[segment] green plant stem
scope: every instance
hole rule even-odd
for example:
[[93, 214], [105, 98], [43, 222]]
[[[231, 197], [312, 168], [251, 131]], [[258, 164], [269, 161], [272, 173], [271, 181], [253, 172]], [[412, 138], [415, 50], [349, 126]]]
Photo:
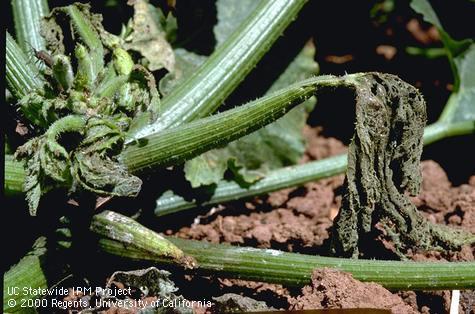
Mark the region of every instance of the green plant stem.
[[45, 43], [43, 38], [40, 33], [40, 22], [43, 17], [49, 14], [48, 4], [46, 0], [12, 0], [12, 5], [15, 28], [16, 38], [20, 46], [25, 53], [31, 52], [32, 54], [31, 48], [38, 50], [45, 50]]
[[23, 190], [23, 184], [26, 174], [24, 164], [18, 161], [16, 161], [12, 155], [5, 155], [5, 171], [4, 175], [5, 183], [4, 187], [5, 195], [10, 196], [20, 195]]
[[111, 211], [105, 211], [94, 216], [90, 228], [95, 233], [112, 241], [116, 241], [131, 249], [141, 250], [151, 255], [156, 255], [160, 257], [172, 258], [176, 261], [182, 261], [184, 257], [184, 253], [173, 244], [162, 236], [144, 227], [131, 218]]
[[[214, 244], [198, 241], [167, 237], [174, 244], [189, 256], [195, 259], [197, 263], [197, 270], [203, 274], [211, 274], [248, 280], [262, 281], [297, 286], [301, 286], [309, 283], [312, 270], [316, 268], [329, 267], [352, 273], [357, 280], [376, 282], [390, 289], [409, 289], [413, 290], [446, 289], [469, 289], [475, 287], [475, 262], [420, 262], [363, 260], [327, 257], [290, 253], [269, 249], [261, 249], [246, 247], [239, 247], [222, 244]], [[154, 254], [127, 247], [122, 243], [104, 239], [99, 241], [100, 248], [105, 252], [123, 257], [141, 260], [148, 260], [166, 264], [175, 263], [169, 259], [157, 258]]]
[[66, 12], [70, 17], [75, 29], [78, 33], [84, 43], [88, 46], [90, 53], [93, 68], [96, 75], [102, 71], [104, 67], [104, 49], [101, 41], [98, 35], [90, 21], [84, 15], [77, 6], [78, 5], [73, 4], [65, 7]]
[[254, 67], [290, 23], [296, 16], [307, 0], [263, 0], [250, 16], [240, 26], [207, 60], [195, 73], [163, 100], [161, 107], [162, 111], [160, 118], [152, 125], [143, 129], [137, 133], [135, 139], [146, 136], [164, 129], [207, 116], [214, 112]]
[[[186, 200], [182, 197], [171, 193], [167, 193], [161, 196], [157, 201], [155, 209], [155, 215], [160, 216], [193, 208], [199, 205], [203, 206], [217, 204], [239, 199], [251, 197], [268, 193], [284, 188], [301, 185], [309, 182], [318, 180], [340, 174], [345, 172], [347, 165], [347, 156], [345, 154], [303, 164], [287, 167], [270, 172], [266, 177], [247, 188], [239, 186], [237, 183], [224, 180], [218, 183], [212, 195], [209, 200], [199, 203], [195, 200]], [[427, 126], [424, 133], [424, 144], [428, 145], [437, 141], [450, 137], [475, 133], [475, 120], [452, 124], [437, 122]]]
[[[39, 296], [32, 293], [25, 292], [23, 289], [47, 289], [48, 287], [47, 279], [43, 270], [44, 259], [46, 254], [46, 242], [45, 238], [41, 237], [36, 241], [32, 251], [20, 260], [17, 264], [13, 266], [5, 273], [3, 285], [4, 289], [3, 300], [3, 312], [8, 313], [20, 312], [23, 313], [36, 313], [35, 309], [30, 306], [25, 307], [21, 307], [23, 301], [30, 299], [35, 299]], [[8, 300], [14, 300], [16, 305], [9, 304]], [[17, 290], [18, 295], [14, 295], [12, 288]]]
[[195, 201], [188, 201], [180, 196], [172, 194], [171, 195], [165, 194], [157, 200], [155, 211], [155, 216], [160, 216], [188, 209], [193, 208], [199, 205], [203, 206], [231, 201], [250, 197], [267, 193], [289, 187], [301, 185], [311, 181], [314, 181], [340, 174], [346, 170], [347, 162], [347, 155], [345, 154], [311, 162], [305, 164], [286, 167], [272, 171], [266, 177], [247, 188], [242, 187], [233, 181], [221, 181], [217, 186], [213, 193], [212, 197], [208, 200], [199, 204]]
[[424, 145], [430, 144], [445, 138], [475, 133], [475, 120], [471, 121], [466, 121], [449, 123], [447, 122], [439, 121], [427, 126], [424, 131]]
[[318, 88], [349, 84], [353, 78], [362, 74], [354, 74], [343, 77], [327, 76], [315, 77], [302, 81], [245, 105], [177, 127], [169, 129], [141, 138], [137, 141], [130, 143], [120, 155], [120, 159], [127, 168], [133, 173], [141, 173], [150, 168], [163, 167], [175, 165], [209, 150], [223, 145], [250, 133], [278, 119], [291, 109], [315, 94]]
[[[298, 185], [343, 173], [346, 169], [347, 163], [346, 155], [342, 155], [311, 162], [305, 164], [282, 168], [271, 172], [264, 178], [248, 188], [243, 188], [233, 182], [223, 181], [218, 184], [214, 192], [212, 197], [200, 205], [210, 205], [238, 199], [246, 197], [250, 197], [263, 194], [284, 188]], [[424, 144], [427, 145], [451, 136], [465, 135], [475, 133], [475, 122], [471, 121], [456, 123], [451, 124], [439, 122], [429, 125], [425, 128], [424, 137]], [[22, 187], [25, 176], [25, 172], [21, 163], [14, 160], [12, 156], [6, 155], [5, 160], [5, 191], [7, 195], [12, 195], [22, 193]], [[199, 204], [195, 201], [186, 201], [181, 196], [165, 194], [157, 202], [155, 213], [159, 216], [195, 207]]]
[[430, 59], [434, 59], [444, 57], [448, 56], [445, 48], [423, 48], [411, 46], [407, 46], [405, 50], [407, 54], [414, 56], [418, 56]]
[[26, 95], [42, 88], [44, 81], [41, 75], [35, 65], [28, 61], [28, 59], [24, 53], [17, 44], [11, 35], [7, 31], [6, 36], [6, 79], [9, 89], [16, 98], [19, 99]]

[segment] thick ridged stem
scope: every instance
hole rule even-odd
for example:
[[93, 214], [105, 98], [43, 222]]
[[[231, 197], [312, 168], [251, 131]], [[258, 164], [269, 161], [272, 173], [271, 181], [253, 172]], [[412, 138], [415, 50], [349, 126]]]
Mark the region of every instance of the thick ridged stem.
[[269, 172], [264, 178], [247, 188], [241, 187], [236, 182], [223, 180], [218, 183], [211, 198], [205, 202], [199, 203], [195, 201], [188, 201], [180, 196], [172, 194], [165, 194], [157, 200], [155, 211], [155, 215], [160, 216], [188, 209], [193, 208], [199, 205], [203, 206], [222, 203], [235, 200], [247, 198], [271, 192], [285, 188], [302, 185], [308, 182], [315, 181], [342, 173], [346, 170], [347, 162], [347, 155], [341, 155], [307, 163], [305, 164], [286, 167]]
[[105, 211], [94, 216], [92, 220], [90, 229], [97, 234], [111, 241], [116, 241], [125, 247], [132, 249], [138, 250], [157, 257], [164, 257], [173, 259], [176, 261], [182, 261], [184, 257], [184, 253], [169, 241], [162, 236], [144, 227], [131, 218], [111, 211]]
[[[196, 270], [202, 274], [213, 274], [219, 276], [276, 283], [295, 286], [301, 286], [309, 283], [312, 271], [317, 268], [330, 267], [349, 272], [358, 280], [376, 282], [390, 289], [428, 290], [433, 289], [470, 289], [475, 287], [475, 262], [418, 262], [365, 260], [325, 257], [284, 252], [270, 249], [260, 249], [248, 247], [239, 247], [222, 244], [213, 244], [205, 242], [167, 237], [167, 239], [173, 243], [187, 255], [195, 259], [197, 263]], [[161, 258], [154, 254], [125, 246], [120, 242], [104, 239], [99, 241], [100, 248], [105, 252], [123, 257], [141, 260], [148, 260], [160, 263], [176, 265], [176, 262]]]
[[[342, 155], [280, 169], [271, 172], [264, 178], [255, 184], [248, 188], [243, 188], [233, 182], [223, 181], [219, 183], [212, 197], [201, 205], [209, 205], [263, 194], [277, 190], [298, 185], [343, 173], [346, 169], [347, 163], [346, 155]], [[427, 126], [424, 133], [424, 144], [428, 145], [437, 141], [450, 137], [475, 133], [475, 123], [469, 121], [451, 124], [441, 123], [438, 122]], [[21, 193], [23, 182], [25, 177], [25, 173], [21, 163], [14, 161], [12, 156], [6, 155], [5, 160], [5, 191], [8, 195]], [[198, 205], [195, 201], [186, 201], [179, 196], [173, 195], [164, 195], [157, 202], [157, 206], [154, 212], [159, 216], [195, 207]]]
[[455, 122], [451, 123], [447, 122], [439, 121], [427, 126], [424, 131], [424, 144], [427, 145], [445, 138], [475, 133], [475, 120], [471, 121], [467, 121]]
[[263, 0], [255, 10], [227, 40], [221, 45], [217, 49], [197, 71], [169, 95], [163, 99], [161, 116], [158, 121], [149, 127], [144, 128], [136, 134], [135, 139], [146, 136], [164, 129], [207, 116], [214, 112], [254, 67], [285, 29], [296, 17], [306, 0]]
[[43, 17], [49, 14], [49, 10], [47, 0], [12, 0], [12, 5], [15, 28], [16, 38], [20, 47], [26, 52], [31, 51], [31, 47], [37, 50], [45, 50], [45, 42], [40, 33], [40, 22]]
[[4, 187], [5, 195], [10, 196], [18, 195], [22, 193], [23, 189], [23, 185], [26, 174], [23, 162], [16, 161], [12, 155], [5, 155], [4, 176], [5, 181]]
[[319, 76], [302, 81], [245, 105], [205, 118], [191, 122], [185, 125], [168, 129], [142, 138], [129, 144], [121, 154], [120, 159], [129, 170], [134, 173], [140, 173], [153, 168], [175, 165], [209, 150], [221, 146], [250, 133], [278, 119], [295, 106], [314, 95], [317, 88], [346, 84], [346, 79], [350, 77]]
[[[340, 174], [345, 172], [347, 165], [347, 155], [340, 155], [320, 160], [275, 170], [271, 172], [261, 180], [247, 188], [243, 188], [236, 183], [224, 180], [218, 183], [210, 199], [198, 204], [195, 200], [188, 201], [180, 196], [169, 193], [165, 194], [157, 200], [155, 211], [156, 216], [160, 216], [188, 209], [193, 208], [199, 205], [206, 206], [249, 197], [260, 195], [284, 188], [302, 185], [308, 182], [314, 181]], [[475, 133], [475, 121], [466, 121], [451, 124], [438, 122], [427, 126], [424, 131], [424, 145], [428, 145], [445, 138]]]
[[89, 19], [85, 17], [81, 10], [77, 6], [73, 4], [66, 7], [65, 9], [67, 13], [71, 18], [72, 24], [84, 43], [88, 46], [92, 64], [93, 68], [93, 71], [96, 75], [102, 71], [104, 67], [104, 49], [101, 41], [97, 33], [94, 28]]
[[44, 82], [41, 75], [35, 65], [30, 61], [29, 61], [25, 54], [20, 48], [11, 35], [7, 31], [6, 36], [6, 79], [10, 92], [18, 99], [19, 99], [28, 94], [42, 88]]
[[35, 299], [42, 295], [36, 295], [28, 290], [44, 289], [43, 293], [48, 287], [47, 279], [43, 270], [43, 266], [46, 253], [46, 242], [45, 238], [41, 237], [35, 243], [33, 250], [24, 257], [15, 265], [10, 268], [5, 274], [3, 284], [4, 291], [3, 296], [3, 311], [6, 313], [12, 313], [16, 312], [25, 313], [35, 313], [34, 308], [28, 305], [22, 304], [24, 302], [29, 299]]

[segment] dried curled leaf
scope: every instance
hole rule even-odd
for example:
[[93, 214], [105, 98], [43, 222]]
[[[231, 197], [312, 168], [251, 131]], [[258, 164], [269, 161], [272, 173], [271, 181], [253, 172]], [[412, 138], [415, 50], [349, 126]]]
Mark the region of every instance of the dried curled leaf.
[[[113, 304], [118, 300], [116, 295], [109, 294], [108, 290], [113, 292], [117, 285], [123, 286], [126, 291], [133, 291], [135, 295], [141, 295], [144, 301], [148, 298], [157, 299], [156, 306], [146, 305], [142, 308], [138, 308], [132, 305], [136, 302], [121, 302], [125, 305], [120, 310], [143, 314], [162, 313], [192, 314], [193, 310], [185, 305], [185, 300], [183, 296], [174, 294], [178, 289], [175, 286], [174, 282], [169, 279], [170, 273], [164, 270], [160, 270], [154, 267], [149, 267], [151, 268], [129, 271], [118, 271], [112, 274], [108, 281], [103, 293], [99, 294], [98, 297]], [[95, 313], [99, 310], [103, 310], [103, 308], [93, 308], [81, 312], [82, 314]], [[125, 299], [134, 297], [126, 294]], [[168, 306], [172, 304], [175, 306]]]
[[[21, 99], [20, 103], [23, 113], [32, 123], [46, 130], [44, 135], [33, 139], [18, 150], [17, 157], [27, 159], [28, 168], [25, 189], [31, 214], [35, 215], [42, 195], [59, 186], [68, 188], [71, 193], [77, 189], [84, 189], [102, 195], [134, 196], [139, 193], [142, 181], [129, 173], [115, 157], [122, 151], [126, 132], [131, 132], [155, 120], [158, 114], [160, 100], [153, 75], [145, 67], [134, 63], [131, 57], [121, 46], [121, 39], [105, 32], [101, 24], [102, 16], [90, 12], [90, 5], [77, 4], [55, 8], [42, 24], [48, 48], [54, 55], [48, 56], [53, 61], [46, 68], [45, 74], [51, 86], [42, 94], [30, 94]], [[63, 40], [68, 31], [77, 43], [74, 50], [74, 60], [67, 56], [71, 53], [65, 50]], [[63, 133], [76, 134], [75, 142], [66, 144], [60, 141]], [[110, 60], [109, 64], [104, 68], [105, 60]]]
[[405, 192], [415, 195], [419, 192], [421, 181], [420, 159], [423, 146], [422, 138], [426, 121], [425, 101], [417, 89], [393, 75], [377, 73], [362, 74], [356, 79], [355, 86], [357, 97], [355, 134], [349, 146], [347, 172], [344, 186], [346, 190], [340, 211], [334, 223], [333, 236], [334, 249], [340, 255], [357, 257], [360, 249], [364, 248], [363, 239], [379, 224], [394, 243], [396, 252], [403, 258], [404, 252], [411, 248], [431, 249], [448, 248], [456, 248], [465, 243], [475, 242], [475, 236], [464, 234], [459, 231], [429, 223], [417, 210]]
[[147, 62], [146, 67], [151, 71], [155, 71], [164, 68], [170, 72], [174, 72], [175, 60], [173, 50], [166, 38], [167, 33], [163, 26], [163, 13], [145, 0], [129, 0], [128, 4], [133, 6], [135, 11], [131, 26], [132, 30], [131, 34], [125, 38], [124, 48], [128, 50], [134, 50], [140, 52]]
[[109, 118], [91, 118], [86, 125], [85, 136], [74, 155], [74, 175], [81, 186], [87, 190], [94, 192], [100, 195], [135, 196], [139, 193], [142, 182], [139, 178], [129, 174], [126, 168], [112, 157], [121, 151], [124, 141], [125, 136], [124, 129], [128, 126], [127, 119], [120, 115]]
[[55, 187], [62, 186], [70, 186], [72, 182], [72, 178], [70, 170], [71, 166], [71, 160], [69, 154], [64, 147], [57, 142], [62, 133], [71, 132], [80, 132], [85, 120], [77, 116], [68, 116], [53, 123], [46, 133], [39, 137], [34, 138], [18, 148], [14, 157], [27, 160], [27, 176], [24, 185], [24, 189], [30, 212], [30, 214], [34, 216], [38, 207], [41, 195]]

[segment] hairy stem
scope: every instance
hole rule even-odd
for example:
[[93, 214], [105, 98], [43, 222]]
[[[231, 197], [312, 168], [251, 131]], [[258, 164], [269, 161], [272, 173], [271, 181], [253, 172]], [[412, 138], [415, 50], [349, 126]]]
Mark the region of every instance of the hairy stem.
[[98, 235], [109, 241], [113, 241], [119, 243], [125, 248], [142, 251], [149, 255], [158, 258], [170, 258], [179, 263], [185, 261], [185, 254], [173, 244], [162, 236], [144, 227], [134, 220], [126, 216], [110, 211], [105, 211], [94, 216], [92, 220], [90, 229]]
[[244, 22], [207, 60], [195, 73], [163, 100], [161, 117], [152, 125], [144, 128], [136, 134], [135, 139], [146, 136], [164, 129], [197, 119], [205, 117], [214, 112], [254, 67], [290, 23], [296, 16], [307, 0], [264, 0]]
[[100, 73], [104, 67], [104, 49], [101, 41], [97, 33], [92, 25], [90, 20], [86, 18], [82, 12], [78, 9], [77, 5], [70, 5], [64, 8], [70, 17], [75, 29], [78, 33], [84, 43], [88, 46], [90, 53], [93, 68], [93, 72], [96, 74]]
[[7, 31], [6, 36], [6, 79], [9, 89], [16, 98], [19, 99], [26, 95], [42, 88], [44, 81], [38, 69], [33, 63], [29, 61], [25, 54], [17, 44], [11, 35]]
[[[265, 177], [248, 188], [242, 187], [235, 182], [223, 180], [218, 183], [210, 199], [200, 203], [194, 200], [186, 200], [182, 197], [171, 193], [167, 193], [161, 196], [157, 201], [155, 211], [156, 216], [160, 216], [189, 209], [198, 206], [204, 206], [222, 203], [229, 201], [266, 194], [284, 188], [302, 185], [308, 182], [314, 181], [340, 174], [345, 172], [347, 165], [347, 155], [346, 154], [315, 161], [300, 165], [296, 165], [272, 171]], [[475, 121], [470, 122], [454, 123], [451, 124], [438, 122], [427, 126], [424, 131], [424, 145], [428, 145], [437, 141], [450, 137], [475, 133]]]
[[[390, 261], [360, 260], [315, 256], [294, 253], [290, 253], [269, 249], [261, 249], [246, 247], [240, 247], [167, 237], [167, 239], [173, 243], [186, 254], [194, 258], [197, 262], [196, 271], [202, 274], [211, 274], [242, 279], [263, 281], [298, 286], [308, 283], [313, 269], [317, 268], [330, 267], [352, 273], [355, 278], [364, 281], [377, 282], [390, 289], [409, 289], [413, 290], [446, 289], [469, 289], [475, 287], [475, 262], [459, 262], [455, 263], [431, 262], [410, 262]], [[129, 247], [120, 242], [104, 239], [99, 241], [100, 248], [105, 252], [123, 257], [141, 260], [148, 260], [160, 263], [171, 264], [177, 264], [169, 259], [160, 258], [156, 255]]]
[[240, 107], [217, 114], [210, 117], [198, 120], [185, 125], [169, 129], [141, 138], [137, 141], [130, 143], [121, 154], [121, 160], [132, 173], [140, 173], [151, 168], [175, 165], [209, 150], [223, 145], [250, 133], [278, 119], [295, 106], [314, 95], [318, 88], [347, 84], [346, 80], [353, 77], [320, 76], [305, 80]]
[[425, 128], [424, 137], [424, 144], [430, 144], [437, 141], [447, 138], [457, 136], [470, 134], [475, 133], [475, 120], [471, 121], [464, 121], [451, 123], [441, 122], [439, 121], [430, 125]]
[[27, 299], [36, 299], [38, 295], [23, 292], [23, 288], [30, 289], [47, 289], [48, 287], [47, 279], [43, 270], [44, 259], [46, 254], [46, 239], [42, 237], [37, 239], [33, 248], [33, 250], [20, 260], [17, 264], [13, 266], [5, 273], [3, 285], [4, 289], [3, 300], [3, 310], [5, 313], [22, 312], [27, 311], [27, 308], [21, 307], [23, 301]]
[[241, 187], [237, 182], [223, 180], [219, 182], [210, 199], [202, 203], [198, 203], [194, 200], [188, 201], [177, 195], [167, 193], [158, 199], [155, 210], [155, 215], [160, 216], [193, 208], [199, 205], [203, 206], [231, 201], [250, 197], [267, 193], [289, 187], [301, 185], [309, 182], [333, 176], [344, 172], [347, 164], [347, 155], [341, 155], [300, 165], [291, 166], [272, 171], [265, 177], [248, 188]]
[[[159, 216], [188, 209], [193, 208], [199, 205], [210, 205], [224, 202], [263, 194], [285, 188], [299, 185], [340, 174], [346, 170], [347, 164], [347, 155], [341, 155], [327, 158], [322, 160], [310, 162], [305, 164], [288, 167], [272, 171], [264, 178], [248, 188], [241, 187], [234, 182], [222, 181], [218, 184], [211, 198], [205, 202], [199, 204], [194, 201], [186, 201], [182, 197], [175, 195], [163, 195], [157, 202], [155, 213]], [[467, 123], [445, 124], [434, 123], [425, 127], [424, 138], [424, 144], [427, 145], [451, 136], [465, 135], [475, 133], [475, 123]], [[5, 160], [5, 192], [9, 195], [18, 194], [22, 192], [22, 186], [25, 176], [25, 172], [21, 163], [14, 160], [13, 156], [6, 155]]]
[[23, 186], [26, 174], [25, 170], [25, 166], [23, 162], [16, 161], [12, 155], [5, 155], [5, 163], [4, 167], [5, 171], [4, 178], [5, 179], [4, 188], [5, 194], [8, 196], [12, 196], [21, 194], [23, 190]]
[[49, 10], [47, 0], [13, 0], [12, 3], [13, 15], [15, 26], [16, 37], [20, 46], [23, 50], [25, 52], [31, 51], [31, 47], [37, 50], [45, 50], [45, 43], [43, 38], [40, 33], [40, 22], [43, 17], [49, 14]]

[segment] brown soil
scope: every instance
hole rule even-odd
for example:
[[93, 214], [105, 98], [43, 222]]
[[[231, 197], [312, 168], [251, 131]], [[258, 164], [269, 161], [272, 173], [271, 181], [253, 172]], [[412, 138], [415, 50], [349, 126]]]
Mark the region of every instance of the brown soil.
[[387, 309], [394, 313], [409, 314], [418, 312], [407, 304], [397, 295], [390, 292], [379, 284], [373, 283], [363, 283], [353, 278], [351, 274], [327, 268], [315, 270], [312, 275], [312, 284], [304, 287], [301, 295], [290, 300], [290, 309], [294, 310], [313, 309], [334, 309], [357, 308], [368, 308]]
[[[263, 199], [257, 199], [252, 203], [242, 204], [241, 212], [246, 212], [237, 216], [226, 215], [226, 209], [219, 214], [215, 219], [205, 224], [199, 224], [180, 229], [177, 234], [180, 237], [201, 240], [205, 240], [216, 243], [224, 242], [233, 244], [250, 245], [265, 248], [278, 248], [290, 251], [294, 251], [322, 246], [324, 240], [328, 238], [328, 229], [332, 224], [332, 219], [336, 216], [340, 203], [340, 197], [336, 195], [336, 189], [342, 184], [344, 176], [340, 175], [335, 177], [309, 183], [300, 188], [290, 188], [272, 193], [264, 200], [273, 210], [265, 212], [258, 211], [254, 208], [261, 208], [266, 206], [259, 206]], [[345, 152], [346, 148], [343, 144], [334, 138], [326, 139], [320, 136], [320, 128], [307, 128], [304, 132], [309, 144], [308, 149], [303, 161], [322, 159], [327, 157]]]
[[[335, 177], [309, 183], [299, 188], [284, 189], [250, 201], [218, 206], [220, 210], [213, 210], [207, 215], [201, 217], [201, 223], [182, 228], [175, 234], [181, 237], [208, 241], [218, 243], [227, 243], [316, 254], [329, 254], [324, 242], [329, 236], [329, 230], [340, 206], [343, 178], [343, 174]], [[412, 291], [390, 292], [378, 284], [359, 282], [349, 274], [330, 269], [316, 269], [313, 274], [311, 284], [299, 290], [280, 285], [235, 279], [192, 276], [184, 276], [181, 283], [177, 283], [181, 293], [190, 300], [203, 298], [202, 286], [207, 286], [206, 299], [226, 293], [237, 293], [266, 303], [275, 308], [296, 310], [303, 309], [354, 308], [369, 308], [386, 309], [394, 313], [449, 313], [451, 291]], [[435, 161], [422, 161], [423, 181], [420, 194], [412, 199], [414, 203], [427, 218], [435, 223], [446, 224], [475, 233], [475, 175], [471, 177], [468, 184], [453, 187], [444, 171]], [[301, 162], [321, 159], [345, 152], [346, 148], [339, 140], [322, 136], [321, 128], [305, 128], [308, 145], [307, 151]], [[414, 260], [474, 260], [474, 249], [468, 246], [457, 252], [410, 252], [410, 257]], [[469, 313], [475, 302], [475, 291], [461, 291], [460, 313]], [[121, 309], [113, 307], [104, 313], [134, 313], [137, 309]], [[391, 252], [391, 243], [381, 239], [382, 244]], [[77, 299], [91, 296], [69, 295], [68, 298]], [[195, 313], [205, 313], [206, 309], [196, 308]]]
[[[340, 206], [341, 196], [341, 185], [345, 176], [342, 175], [306, 184], [302, 187], [286, 189], [272, 193], [266, 197], [257, 198], [250, 202], [227, 206], [205, 222], [180, 229], [177, 233], [179, 237], [223, 243], [281, 249], [289, 251], [322, 253], [324, 240], [329, 236], [328, 230]], [[350, 275], [330, 270], [316, 270], [313, 275], [312, 285], [304, 288], [298, 297], [281, 286], [238, 280], [221, 279], [221, 288], [239, 287], [269, 292], [275, 298], [286, 299], [292, 309], [364, 307], [373, 307], [390, 309], [395, 313], [446, 313], [450, 305], [450, 291], [424, 292], [403, 291], [398, 294], [391, 293], [379, 285], [372, 283], [362, 283], [354, 279]], [[423, 181], [420, 194], [412, 199], [420, 211], [431, 221], [475, 232], [475, 176], [471, 177], [468, 184], [453, 187], [444, 171], [435, 161], [422, 161]], [[321, 137], [321, 128], [306, 128], [305, 135], [309, 144], [302, 162], [321, 159], [345, 152], [346, 148], [338, 139]], [[454, 261], [459, 260], [474, 260], [474, 248], [466, 246], [460, 252], [410, 252], [412, 260], [443, 259]], [[473, 291], [462, 292], [461, 303], [461, 310], [467, 310], [472, 303]], [[383, 242], [390, 252], [392, 245]], [[260, 294], [253, 291], [255, 297]]]

